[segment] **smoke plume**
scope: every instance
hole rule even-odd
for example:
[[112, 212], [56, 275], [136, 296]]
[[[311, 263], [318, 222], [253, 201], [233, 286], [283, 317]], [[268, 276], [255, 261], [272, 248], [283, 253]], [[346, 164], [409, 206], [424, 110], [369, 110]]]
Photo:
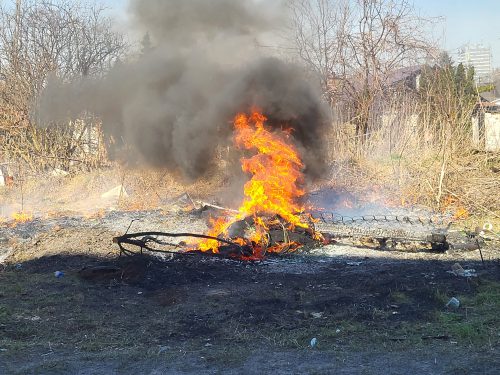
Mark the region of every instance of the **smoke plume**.
[[269, 119], [269, 126], [293, 128], [293, 136], [304, 157], [307, 172], [312, 175], [322, 169], [322, 131], [327, 123], [327, 113], [318, 86], [311, 83], [300, 67], [263, 54], [256, 44], [270, 37], [274, 31], [282, 25], [286, 13], [279, 2], [250, 0], [131, 0], [129, 6], [135, 29], [142, 33], [148, 33], [153, 47], [143, 49], [142, 53], [130, 62], [117, 64], [104, 78], [88, 79], [69, 85], [51, 82], [41, 97], [40, 116], [47, 122], [77, 115], [85, 110], [95, 113], [102, 119], [104, 130], [115, 139], [134, 146], [144, 160], [152, 165], [181, 170], [188, 177], [196, 178], [206, 172], [217, 146], [228, 144], [232, 131], [231, 120], [237, 112], [249, 110], [253, 107], [259, 107]]

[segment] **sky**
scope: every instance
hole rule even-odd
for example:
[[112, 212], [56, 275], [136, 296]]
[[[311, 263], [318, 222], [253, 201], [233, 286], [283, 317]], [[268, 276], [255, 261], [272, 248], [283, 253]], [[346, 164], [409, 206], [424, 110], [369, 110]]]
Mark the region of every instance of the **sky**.
[[[493, 67], [500, 68], [500, 0], [413, 0], [414, 7], [421, 16], [435, 18], [438, 22], [434, 31], [434, 36], [438, 38], [440, 48], [448, 51], [453, 58], [459, 47], [467, 43], [480, 44], [491, 46], [492, 54], [492, 63]], [[112, 12], [120, 16], [125, 16], [128, 0], [101, 0], [111, 8]]]
[[493, 67], [500, 68], [500, 0], [414, 0], [415, 9], [419, 10], [422, 16], [435, 17], [440, 17], [440, 23], [436, 29], [437, 35], [440, 39], [440, 47], [446, 50], [452, 54], [461, 46], [466, 43], [481, 44], [491, 47], [492, 55], [492, 63]]

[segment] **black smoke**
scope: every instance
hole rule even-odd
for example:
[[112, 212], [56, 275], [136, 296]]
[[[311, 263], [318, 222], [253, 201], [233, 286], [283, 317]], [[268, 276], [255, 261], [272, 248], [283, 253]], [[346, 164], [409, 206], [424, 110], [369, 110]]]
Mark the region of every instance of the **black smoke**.
[[312, 83], [302, 68], [273, 57], [265, 56], [255, 45], [259, 38], [265, 38], [284, 22], [284, 11], [279, 2], [232, 0], [132, 0], [129, 6], [134, 26], [139, 31], [149, 33], [154, 47], [129, 62], [118, 63], [104, 78], [88, 79], [70, 85], [50, 82], [41, 99], [40, 116], [47, 121], [73, 116], [87, 109], [102, 118], [104, 131], [116, 140], [133, 146], [144, 161], [150, 164], [180, 170], [188, 177], [196, 178], [207, 171], [217, 146], [230, 142], [232, 127], [231, 121], [236, 113], [258, 106], [269, 119], [269, 125], [277, 128], [285, 126], [293, 129], [293, 136], [304, 157], [307, 173], [312, 176], [323, 167], [323, 135], [328, 118], [319, 87]]

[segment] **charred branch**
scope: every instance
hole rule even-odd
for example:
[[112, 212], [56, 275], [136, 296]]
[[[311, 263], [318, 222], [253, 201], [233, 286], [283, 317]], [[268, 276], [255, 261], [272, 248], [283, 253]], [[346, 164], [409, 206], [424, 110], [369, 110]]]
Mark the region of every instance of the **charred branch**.
[[155, 243], [159, 245], [165, 245], [178, 248], [185, 247], [185, 243], [182, 242], [177, 244], [164, 241], [158, 238], [161, 237], [169, 237], [173, 238], [180, 237], [186, 237], [206, 239], [216, 240], [217, 241], [225, 244], [235, 249], [239, 250], [240, 254], [244, 255], [245, 253], [241, 245], [225, 239], [201, 234], [191, 233], [173, 233], [155, 231], [147, 232], [130, 233], [112, 238], [114, 243], [118, 244], [121, 254], [130, 255], [134, 254], [135, 250], [128, 249], [123, 245], [126, 244], [139, 248], [139, 252], [142, 254], [144, 250], [156, 253], [170, 253], [179, 254], [179, 251], [167, 250], [159, 249], [151, 247], [150, 244]]

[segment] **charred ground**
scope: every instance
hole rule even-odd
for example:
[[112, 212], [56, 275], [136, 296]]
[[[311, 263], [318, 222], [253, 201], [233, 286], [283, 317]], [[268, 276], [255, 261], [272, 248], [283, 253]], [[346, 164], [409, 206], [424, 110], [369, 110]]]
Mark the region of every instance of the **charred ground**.
[[[500, 279], [497, 247], [490, 242], [485, 250], [486, 261], [482, 264], [476, 252], [411, 256], [406, 254], [333, 246], [309, 253], [270, 258], [262, 262], [245, 262], [213, 258], [197, 254], [168, 256], [164, 260], [149, 256], [121, 257], [111, 242], [112, 230], [96, 225], [89, 228], [53, 228], [37, 236], [30, 242], [18, 244], [8, 263], [0, 268], [1, 373], [70, 373], [92, 371], [99, 373], [119, 372], [124, 373], [166, 371], [181, 373], [213, 373], [218, 371], [259, 373], [278, 370], [284, 373], [329, 373], [333, 372], [368, 373], [416, 371], [432, 373], [496, 373], [500, 367], [498, 360]], [[458, 277], [448, 272], [457, 261], [465, 268], [475, 268], [479, 277], [470, 278]], [[462, 306], [454, 311], [444, 306], [453, 295], [461, 300]], [[54, 276], [55, 270], [65, 271], [62, 279]], [[315, 336], [318, 345], [311, 349], [310, 342]]]

